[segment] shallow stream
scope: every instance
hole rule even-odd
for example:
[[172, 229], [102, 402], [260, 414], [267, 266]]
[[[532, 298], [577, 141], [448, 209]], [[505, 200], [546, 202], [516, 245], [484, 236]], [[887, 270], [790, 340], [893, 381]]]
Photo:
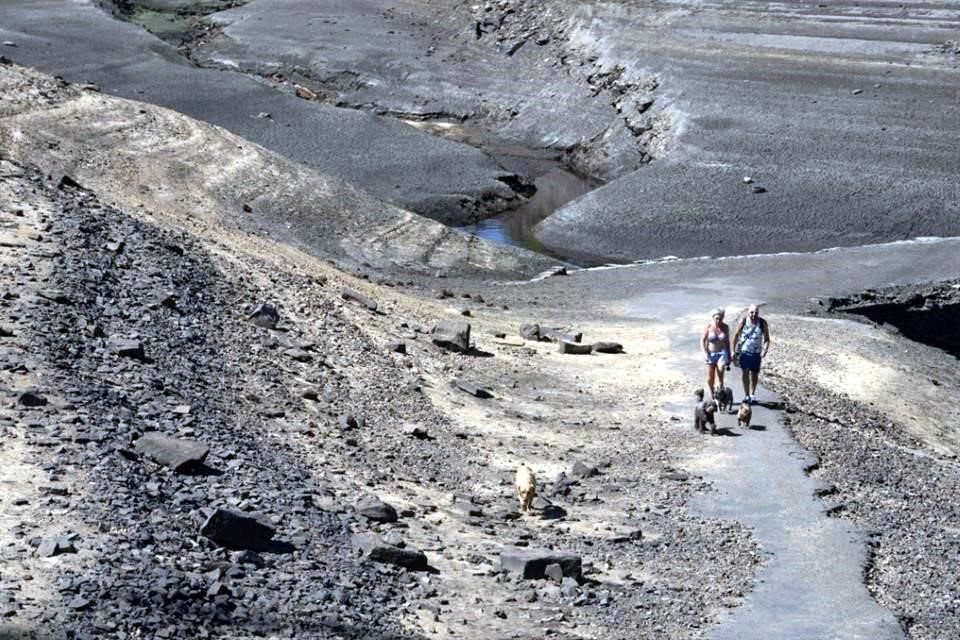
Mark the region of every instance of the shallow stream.
[[[495, 243], [520, 247], [547, 255], [577, 266], [594, 266], [605, 262], [581, 257], [573, 258], [548, 250], [536, 240], [533, 231], [536, 225], [562, 206], [598, 187], [603, 182], [571, 172], [562, 160], [563, 149], [528, 148], [498, 139], [496, 132], [474, 127], [473, 123], [447, 118], [420, 118], [386, 113], [383, 117], [392, 117], [425, 132], [479, 149], [494, 159], [505, 171], [521, 176], [522, 183], [514, 187], [518, 194], [519, 206], [459, 229]], [[156, 36], [178, 47], [188, 56], [188, 43], [211, 27], [205, 20], [208, 15], [230, 7], [245, 4], [245, 0], [212, 0], [198, 4], [183, 0], [105, 0], [104, 4], [110, 9], [115, 18], [135, 24]]]
[[545, 172], [534, 179], [535, 192], [519, 207], [494, 217], [488, 218], [475, 224], [459, 227], [463, 230], [495, 243], [522, 247], [534, 251], [546, 254], [568, 262], [582, 266], [589, 266], [594, 263], [580, 259], [575, 260], [552, 252], [543, 247], [536, 239], [533, 232], [536, 225], [562, 206], [599, 186], [599, 181], [581, 177], [564, 168], [557, 162]]

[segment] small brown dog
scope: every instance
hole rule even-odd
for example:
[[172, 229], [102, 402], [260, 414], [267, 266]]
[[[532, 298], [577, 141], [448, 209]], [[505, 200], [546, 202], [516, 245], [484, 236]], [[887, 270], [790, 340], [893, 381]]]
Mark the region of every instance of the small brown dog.
[[743, 401], [739, 408], [737, 416], [737, 422], [739, 427], [743, 427], [749, 430], [752, 417], [752, 409], [748, 401]]
[[521, 505], [521, 511], [524, 513], [528, 512], [531, 508], [533, 500], [536, 495], [536, 479], [531, 469], [522, 463], [516, 471], [515, 480], [516, 493]]

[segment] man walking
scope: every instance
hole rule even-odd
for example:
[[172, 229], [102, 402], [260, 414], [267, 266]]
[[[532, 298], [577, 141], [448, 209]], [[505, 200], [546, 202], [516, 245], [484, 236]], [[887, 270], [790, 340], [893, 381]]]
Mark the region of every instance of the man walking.
[[750, 304], [747, 316], [739, 321], [734, 337], [735, 351], [734, 360], [739, 362], [742, 372], [742, 382], [744, 393], [744, 400], [752, 404], [757, 402], [756, 391], [762, 358], [766, 356], [770, 341], [768, 325], [766, 321], [759, 316], [758, 304]]

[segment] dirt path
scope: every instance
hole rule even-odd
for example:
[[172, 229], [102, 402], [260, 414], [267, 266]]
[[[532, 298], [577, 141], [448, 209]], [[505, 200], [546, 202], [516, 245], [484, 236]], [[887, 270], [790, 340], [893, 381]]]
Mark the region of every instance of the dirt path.
[[747, 525], [762, 548], [765, 560], [754, 587], [742, 606], [729, 614], [706, 636], [718, 640], [775, 638], [829, 638], [856, 640], [904, 638], [904, 634], [894, 614], [878, 605], [871, 597], [863, 581], [868, 555], [865, 532], [845, 520], [828, 517], [822, 501], [814, 496], [823, 485], [803, 474], [803, 468], [812, 464], [810, 453], [803, 451], [786, 432], [777, 413], [758, 406], [754, 411], [755, 422], [750, 432], [739, 431], [736, 438], [718, 438], [708, 444], [704, 453], [689, 461], [692, 470], [702, 473], [713, 489], [693, 503], [708, 517], [730, 518]]

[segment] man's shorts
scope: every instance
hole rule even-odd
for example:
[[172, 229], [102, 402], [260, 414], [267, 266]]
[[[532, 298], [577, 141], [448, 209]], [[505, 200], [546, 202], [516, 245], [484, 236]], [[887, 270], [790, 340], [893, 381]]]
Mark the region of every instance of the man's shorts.
[[761, 365], [761, 354], [755, 353], [749, 353], [741, 352], [739, 356], [739, 361], [741, 369], [757, 372], [759, 372]]
[[705, 364], [716, 364], [719, 366], [726, 366], [730, 361], [730, 357], [726, 350], [709, 353]]

